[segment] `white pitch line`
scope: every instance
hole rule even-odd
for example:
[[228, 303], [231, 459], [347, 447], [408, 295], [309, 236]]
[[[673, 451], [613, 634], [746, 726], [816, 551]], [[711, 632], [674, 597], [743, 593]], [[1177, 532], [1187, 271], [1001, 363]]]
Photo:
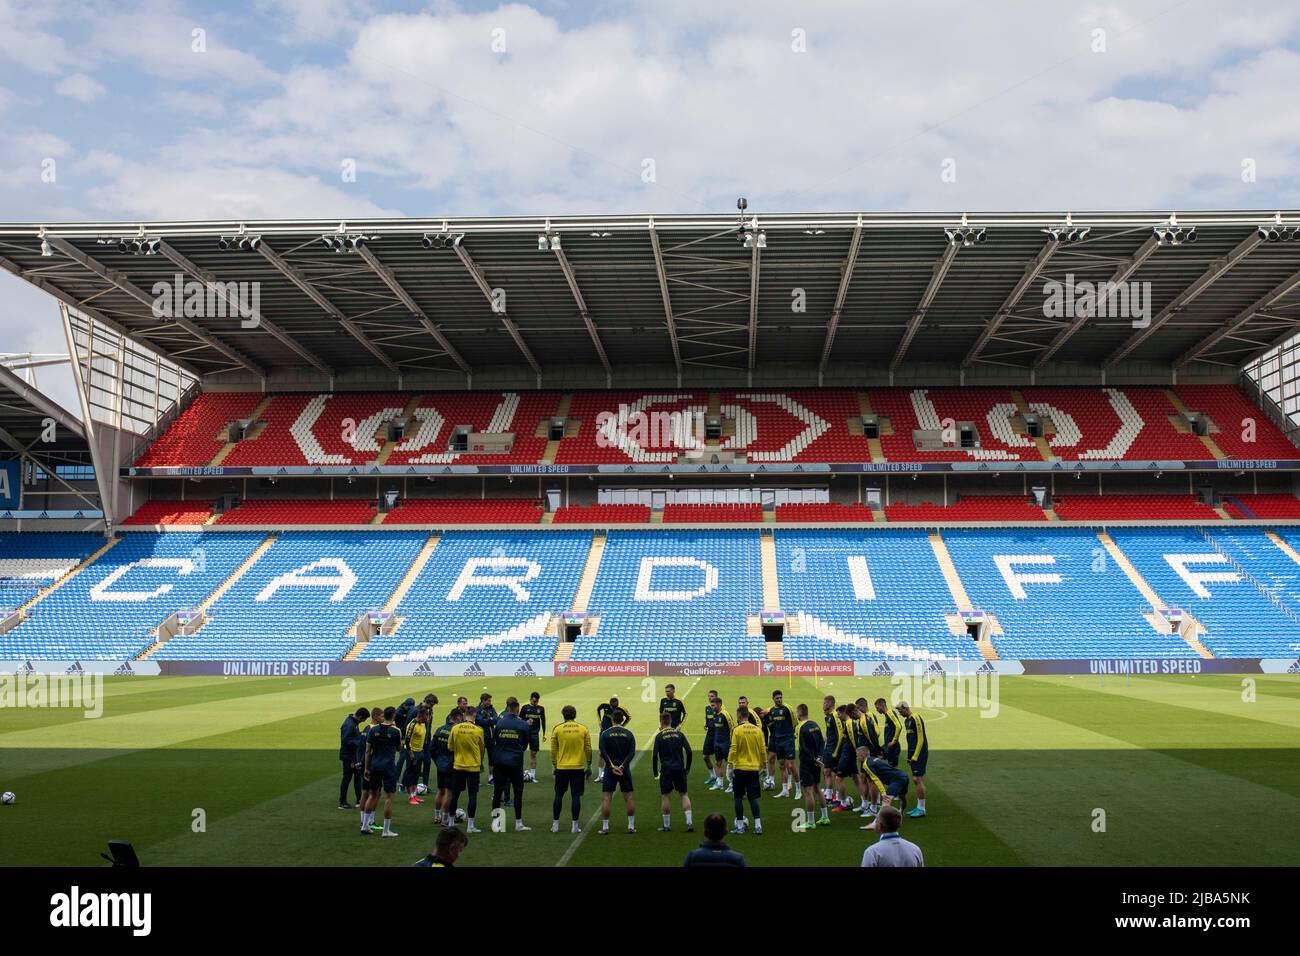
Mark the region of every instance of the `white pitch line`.
[[[584, 841], [587, 835], [599, 820], [604, 796], [583, 828], [574, 838], [565, 852], [556, 862], [555, 867], [565, 867]], [[645, 751], [639, 748], [627, 767], [632, 770]], [[702, 678], [697, 677], [687, 690], [682, 695], [683, 702]]]

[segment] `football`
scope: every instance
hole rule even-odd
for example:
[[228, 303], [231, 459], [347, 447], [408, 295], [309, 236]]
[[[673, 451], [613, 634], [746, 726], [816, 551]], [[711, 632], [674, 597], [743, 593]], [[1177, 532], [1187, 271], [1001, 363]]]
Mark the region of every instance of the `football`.
[[417, 785], [416, 790], [417, 795], [421, 795], [422, 796], [428, 794], [428, 787], [422, 783]]
[[10, 791], [5, 791], [0, 797], [0, 803], [7, 805], [11, 805], [15, 803], [16, 799], [16, 795]]

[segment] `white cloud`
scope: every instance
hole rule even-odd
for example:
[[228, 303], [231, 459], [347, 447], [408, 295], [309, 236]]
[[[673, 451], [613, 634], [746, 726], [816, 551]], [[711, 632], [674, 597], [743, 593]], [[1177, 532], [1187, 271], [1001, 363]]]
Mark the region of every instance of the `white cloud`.
[[55, 91], [60, 94], [86, 103], [92, 102], [104, 95], [106, 88], [92, 77], [82, 73], [76, 73], [66, 77], [55, 85]]

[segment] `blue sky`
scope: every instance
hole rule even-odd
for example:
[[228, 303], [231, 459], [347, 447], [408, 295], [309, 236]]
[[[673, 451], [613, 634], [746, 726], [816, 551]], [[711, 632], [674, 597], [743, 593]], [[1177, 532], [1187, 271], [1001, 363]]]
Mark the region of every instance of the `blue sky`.
[[[1259, 0], [1080, 3], [993, 0], [888, 4], [873, 0], [767, 3], [750, 0], [659, 0], [653, 3], [381, 3], [358, 0], [256, 0], [243, 4], [0, 1], [0, 220], [73, 220], [608, 212], [729, 211], [742, 193], [753, 211], [885, 209], [1293, 208], [1299, 205], [1300, 6]], [[0, 351], [56, 350], [61, 340], [51, 301], [0, 275]], [[55, 161], [55, 183], [40, 179], [47, 161]], [[940, 176], [947, 160], [956, 165], [956, 182]]]

